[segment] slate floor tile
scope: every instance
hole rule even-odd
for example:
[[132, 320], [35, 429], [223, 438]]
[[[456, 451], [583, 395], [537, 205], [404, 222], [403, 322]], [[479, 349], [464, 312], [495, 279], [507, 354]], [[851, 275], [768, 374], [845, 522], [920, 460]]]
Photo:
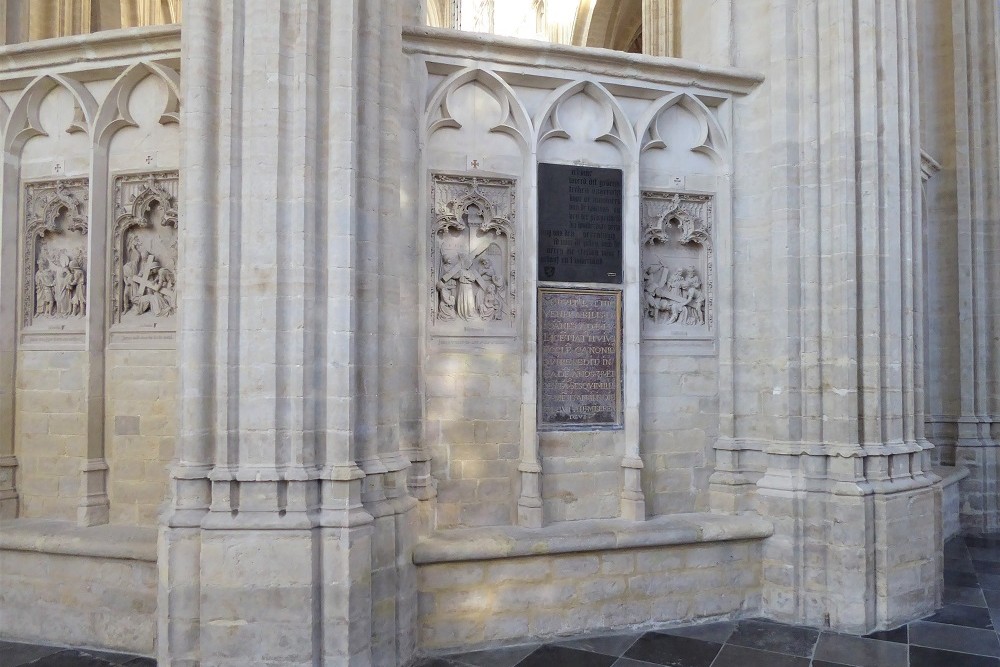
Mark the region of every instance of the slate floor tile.
[[979, 581], [975, 572], [960, 572], [952, 570], [944, 570], [944, 584], [948, 586], [959, 586], [974, 587], [979, 585]]
[[977, 575], [980, 587], [984, 590], [1000, 590], [1000, 575], [996, 574], [991, 574], [984, 573]]
[[467, 667], [461, 663], [445, 658], [427, 658], [417, 662], [414, 667]]
[[979, 587], [951, 586], [945, 585], [943, 595], [943, 602], [945, 605], [952, 604], [958, 604], [979, 607], [986, 607], [987, 605], [983, 591]]
[[91, 656], [76, 650], [64, 650], [38, 659], [26, 664], [32, 667], [113, 667], [114, 663]]
[[[137, 656], [115, 652], [111, 652], [88, 649], [80, 649], [80, 652], [88, 656], [109, 662], [115, 665], [125, 665], [135, 661]], [[141, 660], [152, 660], [148, 658], [137, 658]], [[155, 661], [152, 663], [155, 665]]]
[[124, 663], [124, 667], [158, 667], [155, 659], [144, 657], [140, 657], [132, 660], [128, 662]]
[[973, 563], [972, 559], [964, 558], [959, 559], [953, 558], [944, 558], [944, 571], [974, 572]]
[[995, 562], [1000, 561], [1000, 549], [992, 548], [985, 548], [969, 547], [968, 550], [970, 555], [973, 560], [991, 561]]
[[965, 544], [971, 547], [984, 548], [991, 548], [1000, 549], [1000, 537], [992, 536], [966, 536], [964, 539]]
[[618, 659], [613, 656], [608, 656], [603, 654], [552, 645], [543, 645], [521, 661], [517, 663], [517, 667], [560, 667], [564, 666], [583, 667], [610, 667]]
[[538, 648], [538, 644], [523, 646], [508, 647], [479, 651], [469, 652], [448, 656], [452, 660], [468, 667], [513, 667]]
[[739, 621], [737, 626], [727, 643], [769, 651], [807, 657], [811, 655], [819, 635], [819, 630], [808, 628], [782, 625], [774, 622], [755, 620]]
[[811, 664], [814, 667], [853, 667], [848, 665], [844, 665], [841, 663], [833, 663], [825, 661], [817, 660], [813, 660]]
[[982, 590], [984, 598], [988, 607], [992, 609], [1000, 610], [1000, 591], [990, 590]]
[[556, 645], [599, 653], [619, 657], [633, 644], [638, 640], [642, 633], [626, 634], [610, 635], [584, 638], [556, 643]]
[[59, 648], [3, 641], [0, 641], [0, 667], [17, 667], [45, 656], [53, 654], [63, 650]]
[[672, 667], [709, 667], [722, 648], [721, 644], [697, 639], [651, 632], [644, 635], [625, 652], [624, 657]]
[[907, 667], [908, 657], [907, 646], [897, 643], [842, 634], [824, 632], [820, 636], [815, 648], [814, 658], [830, 662], [851, 665], [855, 667]]
[[993, 658], [910, 645], [910, 667], [1000, 667], [1000, 660]]
[[624, 657], [613, 663], [612, 667], [660, 667], [655, 664]]
[[723, 647], [716, 660], [712, 663], [712, 667], [809, 667], [810, 662], [808, 658], [776, 653], [728, 644]]
[[969, 553], [968, 548], [965, 543], [956, 540], [954, 541], [949, 541], [944, 548], [944, 556], [947, 558], [969, 558]]
[[667, 629], [658, 631], [663, 633], [677, 636], [688, 637], [718, 643], [726, 643], [736, 628], [736, 622], [729, 621], [725, 622], [721, 622], [675, 628]]
[[911, 644], [928, 647], [994, 657], [1000, 657], [1000, 641], [995, 631], [961, 626], [926, 622], [915, 622], [910, 624], [909, 636]]
[[908, 643], [908, 633], [907, 626], [904, 625], [894, 629], [883, 631], [877, 631], [864, 636], [864, 638], [901, 643], [905, 644]]
[[979, 574], [1000, 574], [1000, 562], [979, 560], [971, 561], [975, 572]]
[[992, 628], [992, 623], [988, 609], [964, 605], [950, 604], [943, 607], [934, 614], [921, 620], [931, 622], [979, 628]]

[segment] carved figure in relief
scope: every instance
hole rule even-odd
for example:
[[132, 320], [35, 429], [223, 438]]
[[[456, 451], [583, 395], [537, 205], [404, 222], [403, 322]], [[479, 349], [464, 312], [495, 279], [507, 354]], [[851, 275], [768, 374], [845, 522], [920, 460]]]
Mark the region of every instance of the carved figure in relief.
[[504, 304], [502, 294], [504, 285], [502, 277], [497, 273], [489, 257], [481, 256], [479, 260], [480, 267], [479, 271], [482, 287], [477, 300], [477, 309], [480, 316], [485, 320], [502, 320], [503, 308]]
[[71, 291], [70, 306], [70, 315], [84, 315], [86, 311], [86, 274], [81, 265], [78, 259], [72, 259], [68, 266], [69, 277], [68, 282]]
[[442, 267], [441, 276], [437, 283], [439, 320], [449, 321], [458, 317], [466, 321], [485, 320], [503, 320], [504, 304], [502, 293], [504, 282], [487, 253], [496, 246], [491, 245], [474, 252], [460, 252], [456, 246], [455, 239], [444, 238], [440, 242]]
[[687, 275], [685, 285], [685, 294], [687, 298], [687, 302], [685, 306], [685, 324], [697, 325], [701, 325], [705, 324], [705, 312], [706, 300], [702, 290], [702, 281], [694, 266], [690, 266], [687, 270]]
[[439, 280], [437, 286], [439, 302], [438, 309], [438, 318], [444, 321], [450, 321], [455, 319], [456, 315], [455, 305], [456, 303], [456, 286], [452, 283]]
[[56, 307], [55, 294], [55, 283], [56, 285], [55, 272], [51, 269], [48, 257], [44, 255], [39, 258], [37, 263], [38, 269], [35, 275], [36, 299], [35, 315], [54, 315]]
[[132, 314], [139, 315], [149, 312], [156, 316], [167, 316], [173, 314], [175, 307], [174, 299], [175, 278], [172, 271], [162, 266], [158, 258], [143, 247], [140, 238], [133, 236], [129, 239], [127, 259], [122, 268], [123, 292], [123, 310]]
[[[431, 315], [434, 322], [479, 325], [490, 323], [486, 327], [463, 328], [461, 332], [477, 334], [498, 331], [492, 324], [508, 321], [514, 316], [516, 299], [513, 287], [514, 269], [514, 181], [510, 179], [484, 178], [474, 176], [434, 174], [431, 194], [433, 222], [430, 251], [431, 259]], [[449, 329], [441, 328], [438, 333], [447, 333]]]
[[679, 324], [687, 326], [705, 324], [705, 315], [706, 299], [702, 289], [702, 282], [696, 268], [692, 266], [672, 271], [660, 263], [647, 267], [644, 273], [644, 294], [646, 315], [657, 322], [664, 318], [667, 324]]

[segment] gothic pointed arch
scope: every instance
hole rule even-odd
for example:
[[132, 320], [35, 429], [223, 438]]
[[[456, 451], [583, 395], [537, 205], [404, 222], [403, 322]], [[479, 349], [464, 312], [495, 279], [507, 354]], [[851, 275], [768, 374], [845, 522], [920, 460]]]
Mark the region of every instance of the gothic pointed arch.
[[532, 125], [527, 112], [508, 84], [492, 71], [477, 67], [473, 67], [455, 73], [443, 81], [431, 96], [426, 112], [427, 116], [425, 126], [428, 137], [442, 127], [461, 128], [461, 124], [453, 115], [451, 102], [455, 93], [466, 85], [473, 82], [480, 84], [489, 92], [500, 105], [501, 122], [490, 128], [490, 131], [506, 134], [515, 139], [522, 147], [526, 147], [532, 132]]
[[699, 135], [697, 144], [691, 150], [707, 155], [720, 166], [728, 165], [728, 138], [717, 118], [707, 106], [696, 97], [687, 93], [670, 93], [655, 101], [638, 119], [635, 125], [635, 130], [641, 152], [667, 146], [660, 135], [657, 123], [661, 115], [673, 107], [680, 107], [690, 113], [699, 123]]
[[599, 105], [605, 111], [607, 118], [607, 127], [594, 141], [610, 143], [620, 150], [624, 159], [630, 159], [636, 149], [636, 139], [631, 125], [626, 114], [612, 94], [600, 84], [590, 81], [575, 81], [564, 85], [551, 93], [540, 106], [542, 110], [536, 117], [534, 123], [536, 134], [536, 147], [540, 147], [549, 138], [571, 138], [560, 116], [560, 109], [565, 102], [579, 94], [584, 94]]
[[149, 76], [154, 76], [163, 82], [167, 91], [167, 100], [159, 119], [160, 124], [178, 123], [180, 108], [180, 78], [176, 71], [162, 64], [153, 62], [139, 62], [126, 69], [116, 80], [98, 110], [94, 127], [95, 142], [100, 145], [105, 145], [116, 132], [124, 127], [134, 127], [138, 125], [129, 112], [130, 97], [137, 86]]
[[89, 91], [81, 82], [62, 74], [44, 74], [32, 81], [24, 90], [8, 116], [4, 138], [4, 152], [19, 155], [27, 140], [35, 136], [48, 135], [42, 127], [39, 112], [42, 102], [51, 91], [58, 87], [64, 87], [74, 99], [76, 109], [73, 121], [65, 131], [72, 133], [80, 131], [90, 133], [97, 110], [97, 102]]

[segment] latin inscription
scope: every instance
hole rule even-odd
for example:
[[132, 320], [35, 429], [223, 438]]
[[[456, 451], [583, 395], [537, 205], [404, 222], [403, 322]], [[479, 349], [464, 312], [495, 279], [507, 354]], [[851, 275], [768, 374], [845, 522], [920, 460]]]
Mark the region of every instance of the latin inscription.
[[617, 169], [583, 167], [571, 165], [540, 163], [538, 167], [538, 262], [539, 280], [556, 282], [588, 282], [621, 284], [622, 275], [622, 171]]
[[541, 288], [539, 297], [540, 385], [539, 427], [553, 429], [569, 427], [601, 427], [621, 425], [621, 340], [620, 333], [621, 293], [617, 291], [593, 291]]

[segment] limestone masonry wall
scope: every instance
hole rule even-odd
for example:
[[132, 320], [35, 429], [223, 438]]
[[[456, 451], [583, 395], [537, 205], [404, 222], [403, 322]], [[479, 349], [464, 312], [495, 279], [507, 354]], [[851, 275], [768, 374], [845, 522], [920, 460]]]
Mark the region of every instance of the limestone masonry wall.
[[16, 429], [15, 445], [20, 464], [18, 475], [23, 518], [42, 518], [75, 519], [80, 490], [80, 470], [86, 455], [86, 441], [87, 433], [85, 380], [86, 354], [76, 351], [25, 350], [20, 352], [15, 421]]
[[639, 627], [648, 624], [756, 614], [760, 603], [761, 565], [759, 540], [631, 549], [496, 560], [423, 564], [418, 567], [421, 649], [433, 652], [453, 647], [495, 644], [529, 638], [545, 639], [556, 635]]

